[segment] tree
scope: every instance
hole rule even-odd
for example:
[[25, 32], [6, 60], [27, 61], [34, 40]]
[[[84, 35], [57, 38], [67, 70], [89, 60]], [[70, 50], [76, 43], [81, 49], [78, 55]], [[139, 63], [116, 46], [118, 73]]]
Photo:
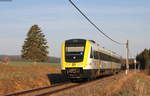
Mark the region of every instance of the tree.
[[143, 51], [139, 54], [136, 56], [137, 61], [139, 61], [141, 65], [141, 69], [145, 69], [149, 66], [150, 54], [150, 50], [146, 49], [143, 50], [145, 51]]
[[137, 61], [139, 61], [141, 65], [141, 69], [145, 69], [146, 67], [146, 63], [150, 56], [149, 54], [149, 50], [148, 49], [144, 49], [144, 51], [143, 51], [139, 54], [136, 56]]
[[48, 58], [48, 52], [49, 54], [48, 50], [47, 41], [45, 38], [45, 35], [43, 34], [41, 30], [38, 26], [39, 25], [33, 25], [30, 29], [28, 33], [27, 32], [27, 37], [24, 42], [24, 45], [22, 47], [21, 53], [22, 52], [21, 56], [23, 59], [32, 61], [37, 62], [42, 62], [47, 60]]

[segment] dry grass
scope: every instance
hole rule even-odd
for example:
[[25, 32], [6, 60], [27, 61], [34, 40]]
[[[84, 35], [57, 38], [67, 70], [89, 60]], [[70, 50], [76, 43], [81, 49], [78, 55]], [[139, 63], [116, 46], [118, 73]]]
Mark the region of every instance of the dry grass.
[[5, 94], [15, 92], [26, 90], [30, 90], [29, 89], [42, 87], [50, 85], [50, 83], [48, 79], [47, 74], [53, 73], [57, 73], [60, 72], [60, 69], [56, 67], [40, 66], [16, 66], [6, 65], [0, 64], [0, 94]]
[[134, 73], [131, 72], [131, 73], [127, 75], [126, 76], [123, 72], [122, 75], [115, 78], [116, 79], [111, 82], [109, 82], [109, 84], [104, 87], [102, 91], [103, 92], [97, 92], [97, 96], [113, 96], [120, 91], [121, 91], [121, 90], [124, 85], [130, 78], [134, 76]]
[[135, 75], [132, 73], [126, 76], [124, 73], [120, 73], [119, 75], [115, 75], [110, 77], [106, 77], [99, 80], [93, 83], [88, 84], [81, 86], [80, 86], [76, 88], [72, 89], [62, 92], [58, 93], [54, 95], [51, 96], [111, 96], [119, 92], [126, 81], [133, 76]]
[[131, 78], [127, 82], [124, 86], [121, 92], [120, 92], [115, 96], [150, 96], [150, 76], [147, 75], [143, 73], [137, 73], [139, 74], [135, 74], [137, 75]]

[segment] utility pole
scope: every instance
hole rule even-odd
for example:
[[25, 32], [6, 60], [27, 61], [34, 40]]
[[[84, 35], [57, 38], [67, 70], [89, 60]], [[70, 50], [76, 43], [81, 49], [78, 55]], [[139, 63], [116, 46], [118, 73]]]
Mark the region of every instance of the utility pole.
[[127, 40], [126, 47], [126, 73], [125, 71], [126, 75], [128, 74], [129, 66], [129, 40]]

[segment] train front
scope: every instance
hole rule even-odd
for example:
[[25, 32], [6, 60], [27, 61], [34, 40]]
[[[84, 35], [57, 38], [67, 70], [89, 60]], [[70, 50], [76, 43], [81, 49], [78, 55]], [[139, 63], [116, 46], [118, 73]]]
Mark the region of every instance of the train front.
[[83, 69], [85, 68], [87, 63], [87, 59], [89, 55], [88, 56], [89, 52], [89, 42], [88, 44], [87, 40], [81, 39], [73, 39], [65, 41], [62, 45], [62, 53], [61, 64], [62, 74], [66, 75], [64, 76], [70, 79], [88, 78], [86, 77], [88, 77], [88, 73]]

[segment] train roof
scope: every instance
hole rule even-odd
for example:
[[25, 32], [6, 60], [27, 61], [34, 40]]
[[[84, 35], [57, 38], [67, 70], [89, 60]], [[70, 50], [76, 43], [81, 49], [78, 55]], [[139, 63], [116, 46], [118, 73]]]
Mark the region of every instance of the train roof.
[[68, 41], [86, 41], [86, 39], [77, 38], [75, 39], [71, 39], [65, 40], [65, 42]]

